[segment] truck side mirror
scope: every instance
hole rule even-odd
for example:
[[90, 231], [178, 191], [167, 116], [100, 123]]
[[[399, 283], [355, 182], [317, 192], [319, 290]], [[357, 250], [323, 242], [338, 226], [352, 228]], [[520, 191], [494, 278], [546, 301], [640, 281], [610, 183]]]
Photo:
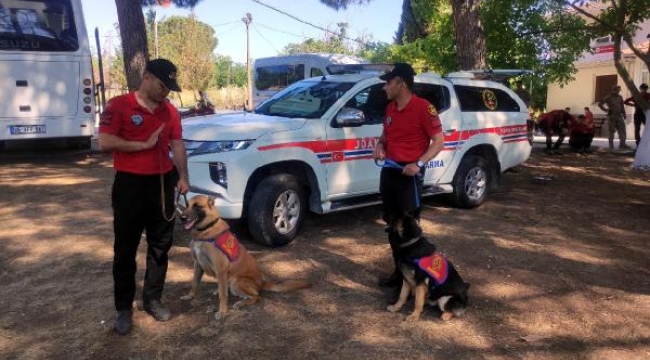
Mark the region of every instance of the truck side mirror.
[[360, 110], [355, 108], [343, 107], [336, 116], [335, 121], [335, 127], [358, 127], [362, 126], [365, 122], [365, 117], [364, 112]]

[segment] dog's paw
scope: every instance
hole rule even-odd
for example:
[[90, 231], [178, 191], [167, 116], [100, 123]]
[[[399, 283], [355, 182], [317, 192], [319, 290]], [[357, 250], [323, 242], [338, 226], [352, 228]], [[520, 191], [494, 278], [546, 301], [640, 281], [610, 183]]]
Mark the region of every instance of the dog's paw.
[[419, 320], [420, 314], [415, 314], [413, 313], [411, 314], [405, 318], [405, 322], [415, 322]]
[[397, 304], [392, 304], [394, 305], [389, 305], [387, 308], [388, 311], [393, 312], [398, 312], [401, 308], [401, 306], [397, 306]]
[[453, 313], [451, 312], [443, 312], [441, 316], [441, 320], [444, 321], [448, 321], [452, 319], [453, 317]]
[[219, 321], [225, 319], [226, 315], [226, 312], [216, 312], [214, 316], [215, 320]]
[[194, 295], [190, 294], [182, 296], [179, 298], [182, 300], [192, 300], [194, 299]]

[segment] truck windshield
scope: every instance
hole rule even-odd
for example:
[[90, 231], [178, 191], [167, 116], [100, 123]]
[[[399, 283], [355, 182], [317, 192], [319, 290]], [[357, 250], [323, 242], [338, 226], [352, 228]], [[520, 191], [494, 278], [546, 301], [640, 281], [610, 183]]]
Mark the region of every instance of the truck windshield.
[[340, 98], [355, 84], [353, 83], [306, 80], [292, 85], [261, 104], [255, 109], [255, 113], [266, 115], [296, 118], [319, 118]]

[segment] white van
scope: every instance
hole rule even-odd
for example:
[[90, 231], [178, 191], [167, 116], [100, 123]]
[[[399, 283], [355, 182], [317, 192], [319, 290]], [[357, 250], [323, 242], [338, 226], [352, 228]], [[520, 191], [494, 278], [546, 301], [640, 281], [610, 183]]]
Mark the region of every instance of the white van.
[[253, 96], [254, 106], [256, 106], [276, 93], [294, 82], [308, 78], [326, 75], [331, 75], [336, 72], [328, 68], [329, 65], [346, 64], [360, 64], [369, 62], [361, 58], [342, 54], [316, 53], [306, 53], [302, 54], [269, 57], [256, 59], [254, 65], [254, 81]]

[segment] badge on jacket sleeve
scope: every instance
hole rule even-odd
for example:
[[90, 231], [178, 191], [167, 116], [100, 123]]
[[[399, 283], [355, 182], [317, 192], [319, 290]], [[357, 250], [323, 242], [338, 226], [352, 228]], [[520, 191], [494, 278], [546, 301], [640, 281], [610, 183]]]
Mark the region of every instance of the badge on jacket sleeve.
[[437, 110], [434, 105], [429, 105], [428, 109], [428, 113], [433, 116], [439, 115], [438, 114]]

